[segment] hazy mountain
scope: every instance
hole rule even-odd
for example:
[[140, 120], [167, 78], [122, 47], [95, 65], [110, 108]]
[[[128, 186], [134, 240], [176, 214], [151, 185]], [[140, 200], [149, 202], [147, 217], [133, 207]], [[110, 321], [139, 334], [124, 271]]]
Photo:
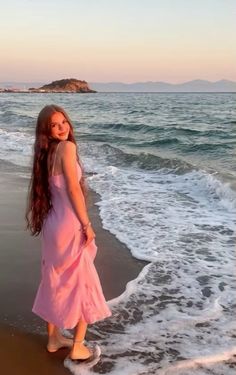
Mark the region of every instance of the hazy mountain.
[[[111, 82], [107, 83], [99, 82], [89, 82], [89, 86], [94, 90], [102, 92], [236, 92], [236, 82], [223, 79], [215, 82], [211, 82], [206, 80], [194, 80], [186, 82], [179, 84], [173, 84], [165, 82], [155, 82], [151, 81], [145, 82], [138, 82], [129, 84], [120, 82]], [[0, 88], [14, 88], [27, 89], [31, 87], [38, 88], [42, 86], [47, 82], [0, 82]]]
[[236, 82], [231, 81], [227, 80], [221, 80], [214, 82], [203, 80], [194, 80], [179, 84], [174, 84], [163, 82], [154, 82], [150, 81], [146, 82], [140, 82], [128, 84], [119, 82], [111, 82], [107, 83], [91, 82], [90, 84], [91, 88], [97, 91], [104, 92], [236, 92]]

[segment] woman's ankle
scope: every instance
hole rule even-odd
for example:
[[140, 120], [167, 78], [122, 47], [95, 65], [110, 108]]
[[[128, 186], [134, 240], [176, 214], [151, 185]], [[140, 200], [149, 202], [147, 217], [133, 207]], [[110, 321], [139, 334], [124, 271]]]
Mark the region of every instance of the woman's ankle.
[[84, 347], [84, 339], [82, 340], [73, 340], [73, 348], [77, 348], [77, 349], [81, 347]]
[[48, 340], [51, 341], [58, 341], [62, 336], [61, 332], [59, 330], [55, 330], [54, 332], [49, 335], [48, 336]]

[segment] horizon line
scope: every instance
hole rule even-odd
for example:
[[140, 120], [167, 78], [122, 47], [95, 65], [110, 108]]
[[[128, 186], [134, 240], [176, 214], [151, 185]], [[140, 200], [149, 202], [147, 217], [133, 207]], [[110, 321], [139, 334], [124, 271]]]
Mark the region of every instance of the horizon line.
[[[88, 83], [112, 84], [119, 83], [126, 85], [128, 85], [140, 83], [146, 83], [144, 84], [151, 83], [164, 83], [174, 85], [178, 85], [187, 83], [192, 82], [197, 82], [195, 81], [214, 83], [222, 82], [223, 81], [236, 83], [236, 80], [234, 80], [223, 78], [219, 79], [215, 81], [211, 81], [207, 79], [195, 78], [197, 79], [191, 79], [186, 81], [178, 82], [180, 83], [175, 83], [168, 81], [164, 81], [156, 80], [158, 81], [152, 80], [127, 82], [117, 81], [96, 81], [84, 80]], [[33, 83], [31, 82], [38, 83], [46, 82], [44, 80], [40, 80], [34, 81], [36, 80], [27, 81], [23, 81], [25, 80], [19, 81], [10, 80], [6, 81], [0, 81], [0, 83]], [[85, 79], [80, 79], [72, 77], [70, 78], [63, 78], [51, 80], [50, 82], [59, 81], [65, 79], [72, 79], [83, 80]]]

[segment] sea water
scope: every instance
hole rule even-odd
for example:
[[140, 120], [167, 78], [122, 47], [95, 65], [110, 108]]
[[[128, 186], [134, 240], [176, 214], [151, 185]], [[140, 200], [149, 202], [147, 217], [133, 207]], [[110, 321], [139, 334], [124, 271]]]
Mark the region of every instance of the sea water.
[[95, 333], [103, 353], [101, 361], [105, 373], [113, 375], [169, 374], [196, 375], [235, 375], [236, 335], [236, 263], [235, 240], [236, 200], [236, 127], [235, 94], [168, 93], [99, 93], [86, 95], [66, 94], [0, 94], [0, 163], [11, 165], [22, 175], [29, 175], [36, 117], [44, 105], [54, 103], [64, 107], [72, 119], [82, 161], [88, 176], [88, 184], [102, 197], [98, 204], [103, 226], [129, 247], [132, 257], [149, 261], [136, 279], [128, 283], [124, 294], [108, 302], [113, 312], [112, 317], [91, 326], [90, 331]]

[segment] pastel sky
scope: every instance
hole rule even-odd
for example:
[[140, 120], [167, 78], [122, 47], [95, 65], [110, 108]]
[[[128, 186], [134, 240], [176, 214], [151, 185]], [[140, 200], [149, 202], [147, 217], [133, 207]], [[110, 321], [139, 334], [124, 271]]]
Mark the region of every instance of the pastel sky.
[[50, 82], [55, 79], [72, 78], [84, 79], [89, 82], [106, 82], [117, 81], [126, 82], [149, 81], [165, 81], [175, 83], [196, 79], [204, 79], [215, 81], [223, 78], [236, 81], [236, 0], [230, 0], [39, 0], [1, 0], [0, 23], [1, 27], [0, 40], [0, 81]]

